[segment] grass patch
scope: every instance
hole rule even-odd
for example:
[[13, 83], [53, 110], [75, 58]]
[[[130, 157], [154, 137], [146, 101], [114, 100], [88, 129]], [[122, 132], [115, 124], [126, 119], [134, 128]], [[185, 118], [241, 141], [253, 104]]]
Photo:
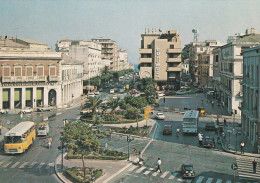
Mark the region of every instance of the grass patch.
[[91, 183], [92, 181], [92, 177], [95, 177], [95, 181], [96, 180], [103, 175], [103, 170], [101, 169], [97, 169], [86, 167], [86, 176], [84, 180], [84, 173], [83, 168], [79, 167], [73, 167], [65, 170], [65, 173], [66, 175], [72, 182], [77, 183]]

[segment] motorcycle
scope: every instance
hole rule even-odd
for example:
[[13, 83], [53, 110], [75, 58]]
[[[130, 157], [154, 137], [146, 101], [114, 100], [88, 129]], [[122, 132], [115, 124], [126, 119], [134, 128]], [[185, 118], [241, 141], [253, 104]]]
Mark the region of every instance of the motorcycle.
[[203, 138], [203, 134], [200, 132], [198, 135], [199, 145], [202, 145]]
[[176, 132], [177, 139], [178, 138], [180, 134], [179, 129], [177, 129]]
[[144, 160], [141, 158], [139, 158], [137, 162], [137, 164], [140, 168], [141, 167], [144, 165]]

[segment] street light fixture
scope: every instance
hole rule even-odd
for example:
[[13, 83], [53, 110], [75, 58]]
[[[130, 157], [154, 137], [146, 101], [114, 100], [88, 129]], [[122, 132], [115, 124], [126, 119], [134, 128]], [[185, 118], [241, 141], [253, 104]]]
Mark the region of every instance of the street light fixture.
[[134, 138], [129, 135], [127, 135], [128, 149], [128, 162], [129, 160], [129, 146], [130, 142], [134, 140]]

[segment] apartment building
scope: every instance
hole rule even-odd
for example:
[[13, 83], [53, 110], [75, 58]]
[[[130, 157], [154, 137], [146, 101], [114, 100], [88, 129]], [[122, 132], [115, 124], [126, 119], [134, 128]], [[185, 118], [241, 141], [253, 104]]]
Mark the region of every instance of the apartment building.
[[181, 39], [177, 31], [178, 30], [167, 30], [166, 33], [158, 32], [155, 31], [149, 32], [149, 30], [140, 36], [142, 37], [141, 43], [141, 47], [139, 51], [140, 55], [141, 55], [139, 59], [140, 65], [140, 78], [151, 77], [153, 78], [159, 88], [162, 88], [166, 86], [175, 90], [179, 90], [180, 88], [181, 59]]
[[62, 60], [61, 53], [51, 52], [46, 44], [44, 44], [34, 41], [17, 38], [9, 38], [5, 37], [4, 39], [0, 39], [0, 75], [1, 79], [0, 86], [0, 108], [7, 109], [19, 109], [27, 107], [31, 107], [34, 108], [42, 106], [51, 106], [62, 107], [67, 103], [71, 102], [71, 97], [65, 101], [66, 96], [64, 92], [78, 88], [74, 93], [72, 92], [74, 98], [78, 98], [82, 93], [82, 76], [83, 66], [81, 65], [70, 67], [69, 76], [76, 75], [76, 78], [67, 82], [67, 85], [72, 86], [64, 90], [63, 88], [65, 85], [62, 79], [62, 71], [66, 64]]
[[[216, 95], [216, 97], [220, 103], [221, 101], [221, 97], [220, 84], [221, 80], [220, 76], [221, 68], [222, 59], [221, 54], [221, 48], [219, 47], [217, 48], [216, 48], [212, 51], [213, 57], [213, 73], [212, 82], [212, 86], [214, 89], [216, 93], [215, 93]], [[223, 101], [221, 105], [222, 105], [224, 108]]]
[[246, 49], [242, 51], [243, 57], [243, 78], [241, 84], [243, 87], [243, 102], [241, 107], [240, 108], [242, 112], [242, 120], [241, 118], [242, 125], [242, 129], [244, 133], [248, 138], [249, 140], [254, 146], [258, 151], [259, 154], [260, 150], [260, 95], [259, 91], [260, 87], [260, 46], [252, 48]]
[[127, 51], [125, 50], [119, 49], [118, 52], [119, 59], [118, 60], [118, 66], [117, 71], [124, 70], [128, 69], [129, 66], [128, 59]]
[[220, 82], [220, 89], [222, 93], [222, 102], [225, 106], [230, 114], [241, 116], [241, 111], [237, 108], [241, 106], [242, 100], [242, 87], [240, 84], [243, 78], [243, 57], [241, 54], [242, 51], [249, 48], [259, 45], [260, 39], [260, 34], [252, 34], [248, 35], [245, 35], [242, 37], [221, 47], [220, 48], [221, 63]]
[[185, 59], [183, 63], [182, 64], [181, 68], [182, 72], [182, 74], [189, 74], [189, 59]]

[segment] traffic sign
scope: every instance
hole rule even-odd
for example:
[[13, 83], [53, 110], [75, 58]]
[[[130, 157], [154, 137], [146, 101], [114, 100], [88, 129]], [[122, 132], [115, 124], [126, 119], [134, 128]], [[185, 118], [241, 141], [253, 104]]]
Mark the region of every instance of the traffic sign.
[[237, 170], [238, 169], [238, 165], [234, 163], [231, 165], [231, 167], [233, 170]]
[[145, 120], [149, 120], [150, 118], [150, 109], [149, 108], [145, 108], [144, 113], [144, 118]]

